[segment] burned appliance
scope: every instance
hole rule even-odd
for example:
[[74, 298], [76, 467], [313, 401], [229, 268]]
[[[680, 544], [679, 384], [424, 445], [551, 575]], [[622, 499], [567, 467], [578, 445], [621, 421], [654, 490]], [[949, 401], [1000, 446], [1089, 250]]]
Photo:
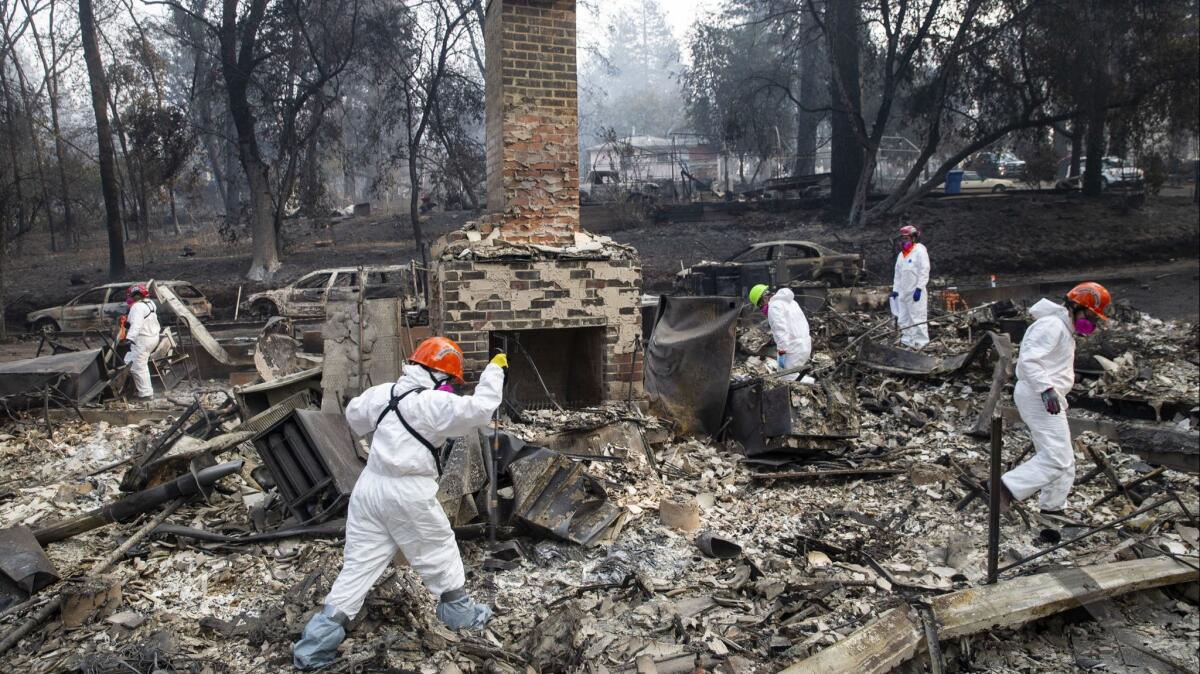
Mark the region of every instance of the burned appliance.
[[272, 477], [285, 505], [291, 514], [305, 524], [324, 522], [343, 513], [354, 485], [365, 464], [356, 451], [357, 442], [342, 415], [306, 409], [296, 409], [254, 437], [254, 445]]
[[771, 382], [760, 378], [731, 386], [727, 408], [728, 435], [739, 443], [742, 453], [748, 457], [775, 452], [792, 453], [812, 453], [837, 449], [859, 435], [859, 422], [857, 398], [853, 387], [832, 382], [822, 382], [812, 385], [796, 382]]

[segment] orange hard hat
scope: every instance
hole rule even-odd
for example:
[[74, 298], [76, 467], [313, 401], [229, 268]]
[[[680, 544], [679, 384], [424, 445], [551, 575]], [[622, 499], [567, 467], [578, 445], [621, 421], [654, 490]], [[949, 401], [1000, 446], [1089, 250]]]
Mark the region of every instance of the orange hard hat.
[[903, 236], [910, 236], [919, 235], [919, 230], [915, 226], [911, 225], [904, 225], [899, 229], [899, 234]]
[[459, 381], [463, 381], [463, 353], [460, 347], [451, 339], [439, 336], [429, 338], [421, 342], [410, 357], [409, 361], [452, 376]]
[[1105, 312], [1111, 301], [1111, 296], [1108, 290], [1100, 284], [1093, 282], [1085, 282], [1076, 286], [1067, 293], [1067, 299], [1086, 308], [1103, 320], [1108, 320]]

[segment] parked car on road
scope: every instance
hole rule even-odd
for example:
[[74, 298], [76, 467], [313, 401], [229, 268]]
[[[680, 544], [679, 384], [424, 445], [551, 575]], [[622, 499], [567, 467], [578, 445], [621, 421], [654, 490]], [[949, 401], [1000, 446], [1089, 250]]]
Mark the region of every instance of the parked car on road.
[[754, 244], [721, 262], [702, 262], [676, 273], [675, 288], [680, 294], [735, 296], [743, 295], [754, 285], [761, 283], [783, 287], [807, 281], [823, 282], [831, 286], [853, 286], [862, 276], [865, 270], [865, 263], [862, 255], [839, 253], [812, 241], [780, 240]]
[[[1117, 186], [1141, 185], [1145, 173], [1120, 157], [1102, 157], [1101, 185], [1102, 189]], [[1068, 177], [1071, 161], [1070, 156], [1060, 162], [1056, 174], [1056, 188], [1061, 189], [1082, 189], [1082, 173], [1085, 169], [1087, 160], [1086, 156], [1080, 159], [1081, 175]]]
[[[306, 274], [287, 286], [250, 295], [244, 302], [251, 315], [260, 318], [279, 316], [302, 319], [307, 318], [319, 319], [324, 318], [327, 304], [331, 302], [357, 301], [360, 286], [357, 266], [317, 270]], [[392, 297], [404, 297], [404, 309], [412, 325], [427, 320], [423, 304], [415, 290], [410, 267], [405, 265], [365, 266], [364, 299], [378, 299]]]
[[[27, 314], [26, 321], [31, 330], [49, 333], [62, 331], [79, 332], [95, 329], [105, 332], [111, 331], [120, 316], [126, 313], [126, 291], [139, 280], [102, 285], [88, 290], [62, 305], [39, 310]], [[153, 296], [157, 285], [169, 286], [196, 317], [202, 320], [212, 316], [212, 304], [194, 285], [183, 281], [155, 280], [140, 282], [147, 283]], [[174, 316], [168, 307], [159, 305], [160, 317], [165, 325], [174, 320]]]
[[981, 176], [977, 171], [964, 171], [960, 188], [962, 192], [988, 192], [997, 193], [1016, 188], [1017, 184], [1016, 180], [1001, 178], [988, 178]]
[[1026, 162], [1019, 159], [1010, 152], [983, 152], [976, 155], [967, 167], [977, 172], [985, 178], [1006, 178], [1019, 181], [1024, 175], [1026, 167]]

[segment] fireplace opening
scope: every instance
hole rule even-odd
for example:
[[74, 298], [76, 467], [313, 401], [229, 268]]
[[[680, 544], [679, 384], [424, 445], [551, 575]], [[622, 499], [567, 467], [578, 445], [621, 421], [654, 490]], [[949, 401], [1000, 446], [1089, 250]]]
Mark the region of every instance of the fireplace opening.
[[552, 409], [556, 403], [565, 408], [581, 408], [600, 404], [604, 399], [605, 336], [607, 328], [601, 327], [568, 328], [495, 331], [489, 333], [489, 354], [498, 348], [508, 353], [509, 368], [505, 386], [505, 399], [519, 409]]

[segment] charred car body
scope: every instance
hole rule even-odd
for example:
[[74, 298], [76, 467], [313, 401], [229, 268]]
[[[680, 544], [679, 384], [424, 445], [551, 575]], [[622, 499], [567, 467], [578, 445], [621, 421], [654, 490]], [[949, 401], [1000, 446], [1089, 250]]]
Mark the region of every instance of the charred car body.
[[361, 286], [366, 300], [398, 297], [404, 300], [404, 310], [410, 325], [427, 323], [427, 313], [418, 291], [418, 280], [413, 269], [406, 265], [361, 267], [365, 279], [360, 283], [358, 267], [329, 268], [310, 272], [289, 285], [251, 295], [244, 302], [252, 315], [262, 318], [277, 316], [300, 319], [323, 319], [329, 303], [357, 301]]
[[[129, 281], [98, 286], [86, 291], [62, 305], [43, 309], [26, 314], [26, 323], [31, 330], [45, 332], [81, 332], [94, 329], [104, 331], [111, 331], [120, 317], [126, 313], [126, 291], [139, 281]], [[199, 319], [206, 319], [212, 315], [212, 304], [194, 285], [183, 281], [165, 280], [146, 281], [153, 298], [155, 286], [169, 286], [191, 312]], [[159, 310], [164, 323], [174, 322], [174, 315], [168, 307], [162, 306]]]
[[734, 296], [744, 295], [753, 286], [760, 283], [781, 287], [810, 282], [823, 283], [832, 287], [850, 286], [858, 282], [865, 271], [865, 262], [861, 255], [840, 253], [810, 241], [781, 240], [754, 244], [722, 262], [702, 262], [679, 272], [675, 280], [675, 291], [680, 294]]

